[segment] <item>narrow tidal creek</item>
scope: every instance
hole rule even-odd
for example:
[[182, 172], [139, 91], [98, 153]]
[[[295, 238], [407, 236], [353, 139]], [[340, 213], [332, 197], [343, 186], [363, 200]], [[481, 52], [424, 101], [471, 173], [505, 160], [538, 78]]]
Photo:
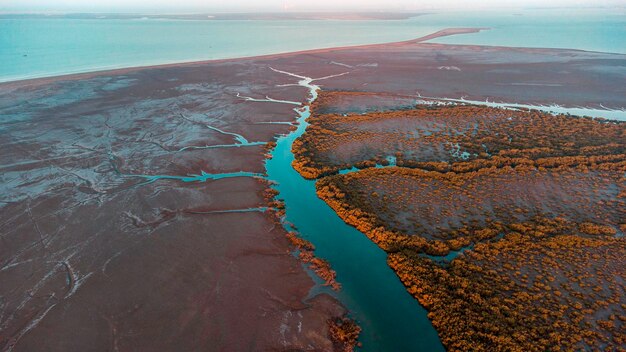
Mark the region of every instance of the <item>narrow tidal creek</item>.
[[[301, 236], [315, 245], [317, 256], [328, 261], [337, 273], [337, 280], [343, 287], [338, 293], [325, 288], [317, 288], [317, 292], [326, 292], [338, 298], [350, 311], [351, 315], [363, 329], [360, 338], [364, 351], [444, 351], [436, 332], [427, 317], [427, 313], [407, 291], [396, 275], [386, 264], [386, 253], [372, 242], [362, 233], [347, 224], [323, 201], [316, 196], [315, 181], [303, 179], [291, 164], [295, 157], [291, 151], [293, 141], [303, 134], [307, 126], [305, 119], [310, 116], [309, 106], [294, 109], [298, 114], [298, 126], [296, 130], [278, 139], [276, 148], [272, 152], [272, 158], [266, 161], [268, 180], [275, 182], [274, 187], [280, 192], [279, 198], [284, 200], [286, 209], [286, 222], [293, 224]], [[275, 70], [299, 79], [299, 85], [308, 88], [310, 92], [309, 103], [316, 99], [319, 87], [313, 83], [315, 79]]]

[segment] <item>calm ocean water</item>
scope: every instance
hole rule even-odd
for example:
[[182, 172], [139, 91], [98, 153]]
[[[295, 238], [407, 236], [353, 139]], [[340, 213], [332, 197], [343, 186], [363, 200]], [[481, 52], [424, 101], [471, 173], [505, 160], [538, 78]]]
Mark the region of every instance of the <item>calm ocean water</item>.
[[115, 68], [211, 59], [229, 58], [328, 47], [406, 40], [422, 36], [447, 27], [471, 26], [490, 27], [491, 31], [437, 39], [433, 42], [446, 43], [569, 48], [609, 52], [626, 53], [626, 13], [622, 11], [594, 10], [560, 11], [552, 10], [491, 12], [477, 14], [451, 13], [426, 15], [398, 21], [334, 21], [204, 21], [145, 19], [94, 19], [34, 18], [12, 19], [0, 17], [0, 81], [6, 81]]

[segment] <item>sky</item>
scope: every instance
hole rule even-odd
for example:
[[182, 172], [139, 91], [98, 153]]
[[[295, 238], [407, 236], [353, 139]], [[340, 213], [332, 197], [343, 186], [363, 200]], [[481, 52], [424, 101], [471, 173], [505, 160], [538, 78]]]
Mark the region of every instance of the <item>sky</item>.
[[410, 11], [433, 9], [463, 9], [527, 7], [577, 7], [600, 6], [624, 6], [625, 0], [473, 0], [323, 0], [149, 0], [0, 0], [0, 12], [134, 12], [176, 12], [180, 13], [197, 12], [242, 12], [265, 11], [271, 12], [290, 11]]

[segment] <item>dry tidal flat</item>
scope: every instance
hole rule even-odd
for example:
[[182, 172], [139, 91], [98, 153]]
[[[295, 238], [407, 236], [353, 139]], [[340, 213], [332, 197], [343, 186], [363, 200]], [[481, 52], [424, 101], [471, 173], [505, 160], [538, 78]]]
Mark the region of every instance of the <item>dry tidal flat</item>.
[[[323, 258], [313, 258], [312, 246], [287, 232], [280, 223], [281, 210], [265, 177], [265, 160], [276, 136], [290, 132], [297, 115], [293, 109], [306, 104], [309, 93], [292, 74], [315, 78], [324, 91], [313, 105], [310, 130], [294, 146], [297, 168], [305, 177], [318, 178], [318, 193], [348, 222], [358, 227], [390, 254], [388, 262], [408, 289], [426, 309], [446, 348], [544, 350], [552, 347], [609, 349], [624, 346], [624, 282], [624, 124], [559, 116], [475, 107], [438, 106], [414, 108], [423, 96], [543, 104], [620, 108], [626, 106], [626, 56], [578, 51], [427, 44], [419, 41], [319, 50], [270, 56], [120, 70], [0, 84], [0, 308], [0, 349], [9, 351], [194, 350], [350, 350], [359, 331], [346, 317], [346, 308], [329, 294], [308, 295], [314, 284], [309, 265], [332, 286], [340, 288]], [[394, 156], [397, 168], [366, 168], [389, 160]], [[465, 252], [449, 262], [438, 257], [463, 248]], [[339, 175], [337, 171], [355, 166], [368, 169]], [[459, 34], [473, 29], [448, 30], [436, 35]], [[293, 255], [298, 247], [305, 262]]]

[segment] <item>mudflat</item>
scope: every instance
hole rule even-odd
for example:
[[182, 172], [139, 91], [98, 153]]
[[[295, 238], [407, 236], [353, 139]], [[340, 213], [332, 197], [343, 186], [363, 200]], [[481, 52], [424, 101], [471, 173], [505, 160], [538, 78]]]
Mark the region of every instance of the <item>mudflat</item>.
[[[399, 95], [402, 102], [429, 96], [481, 100], [620, 108], [626, 106], [623, 81], [626, 56], [569, 50], [527, 49], [429, 44], [418, 41], [320, 50], [270, 56], [111, 71], [0, 84], [1, 146], [0, 251], [0, 345], [5, 350], [28, 351], [45, 347], [51, 350], [226, 350], [306, 349], [331, 350], [343, 347], [330, 337], [346, 311], [337, 300], [325, 294], [307, 298], [314, 281], [298, 259], [267, 195], [264, 160], [275, 136], [289, 132], [296, 115], [293, 110], [305, 103], [308, 90], [295, 84], [298, 80], [277, 70], [318, 78], [323, 89]], [[184, 182], [189, 174], [201, 177]]]
[[[308, 292], [314, 283], [292, 252], [287, 235], [273, 214], [265, 214], [271, 200], [264, 196], [269, 184], [262, 178], [266, 146], [276, 135], [288, 132], [295, 115], [293, 110], [308, 92], [304, 89], [276, 86], [294, 81], [259, 64], [235, 62], [196, 68], [173, 68], [131, 72], [122, 76], [95, 76], [89, 79], [67, 80], [2, 92], [2, 196], [1, 295], [3, 299], [0, 342], [4, 350], [124, 350], [135, 349], [170, 350], [314, 348], [331, 351], [333, 346], [328, 336], [328, 319], [342, 317], [345, 311], [339, 303], [325, 294], [307, 300]], [[198, 182], [185, 182], [159, 177], [235, 173], [243, 172], [253, 175]], [[287, 103], [245, 101], [244, 95], [265, 99], [266, 95], [292, 101]]]
[[619, 349], [625, 338], [621, 328], [624, 312], [623, 258], [626, 250], [624, 208], [626, 157], [626, 123], [524, 110], [509, 109], [451, 103], [445, 100], [426, 100], [407, 108], [407, 96], [332, 91], [321, 95], [314, 106], [307, 131], [293, 145], [296, 160], [292, 164], [305, 178], [316, 179], [317, 194], [347, 223], [357, 228], [388, 253], [388, 263], [414, 297], [429, 311], [428, 315], [446, 348], [454, 350], [488, 351], [492, 350], [537, 351], [556, 349]]

